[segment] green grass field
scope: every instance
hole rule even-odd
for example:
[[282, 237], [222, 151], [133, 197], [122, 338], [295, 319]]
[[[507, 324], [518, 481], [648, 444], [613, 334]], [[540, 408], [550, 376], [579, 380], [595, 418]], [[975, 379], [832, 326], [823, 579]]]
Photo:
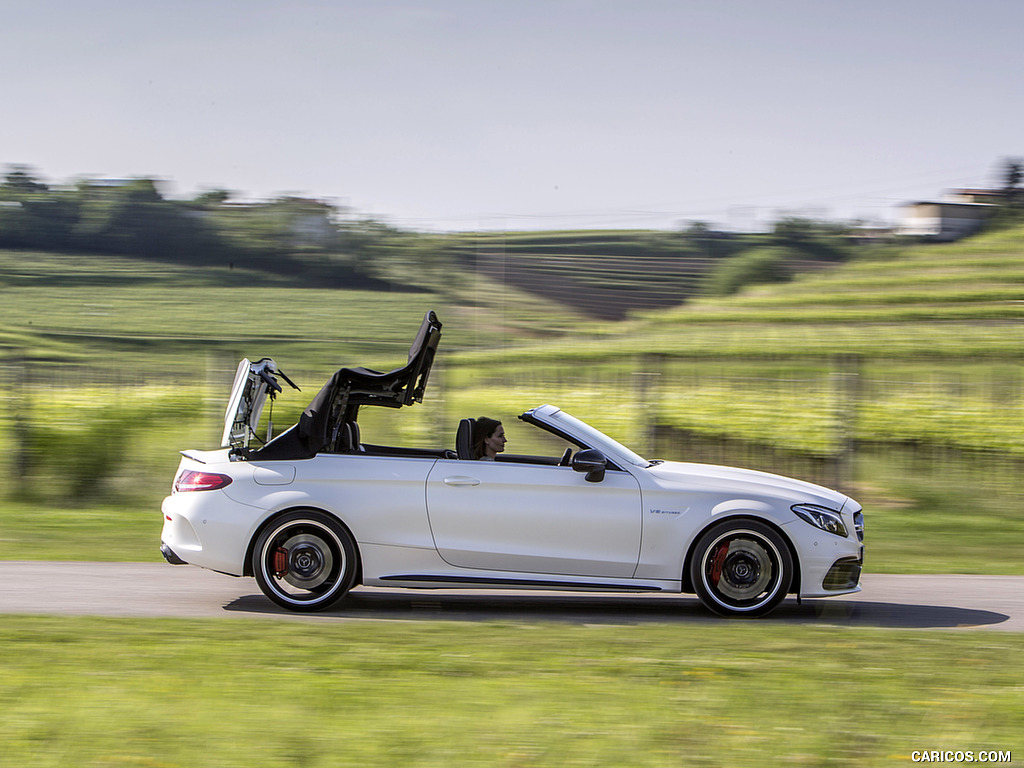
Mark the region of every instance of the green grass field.
[[505, 288], [484, 277], [475, 278], [457, 294], [427, 290], [366, 291], [320, 288], [249, 270], [174, 265], [117, 257], [0, 251], [0, 285], [6, 302], [0, 320], [0, 361], [29, 361], [44, 369], [75, 363], [98, 368], [130, 368], [153, 375], [175, 369], [194, 372], [210, 354], [259, 355], [268, 348], [297, 366], [344, 364], [358, 357], [359, 364], [403, 358], [426, 310], [438, 308], [446, 325], [446, 349], [502, 347], [510, 339], [550, 338], [581, 320], [577, 314], [518, 291]]
[[451, 623], [203, 621], [6, 617], [0, 628], [0, 698], [5, 710], [0, 726], [4, 765], [59, 766], [303, 766], [515, 767], [546, 766], [769, 766], [814, 765], [885, 766], [906, 763], [914, 750], [1010, 750], [1019, 766], [1024, 719], [1024, 637], [1006, 633], [871, 631], [807, 627], [791, 628], [736, 622], [695, 626], [666, 625], [592, 626], [556, 623]]
[[[1017, 228], [946, 246], [892, 248], [783, 284], [612, 322], [598, 322], [503, 284], [485, 270], [424, 293], [350, 291], [303, 287], [279, 276], [83, 256], [0, 252], [0, 476], [0, 559], [159, 561], [160, 505], [183, 448], [214, 446], [236, 358], [271, 355], [303, 384], [303, 395], [280, 400], [274, 420], [285, 426], [338, 365], [398, 365], [424, 311], [438, 309], [446, 337], [427, 400], [406, 413], [366, 414], [366, 435], [416, 445], [452, 444], [458, 416], [499, 412], [523, 448], [528, 439], [512, 417], [540, 401], [555, 401], [633, 445], [642, 443], [652, 418], [666, 428], [744, 437], [754, 445], [830, 453], [839, 429], [860, 429], [854, 494], [866, 507], [869, 572], [1024, 574], [1024, 524], [1019, 457], [1024, 433], [1022, 264], [1024, 231]], [[1002, 632], [870, 630], [747, 622], [598, 626], [553, 622], [333, 622], [328, 619], [183, 621], [5, 616], [0, 624], [0, 765], [173, 768], [177, 766], [681, 766], [885, 766], [909, 763], [914, 750], [1012, 751], [1019, 765], [1024, 729], [1024, 636]], [[531, 258], [579, 239], [570, 268], [621, 274], [624, 244], [643, 234], [594, 237], [494, 237], [488, 246]], [[857, 355], [862, 408], [851, 423], [828, 361], [838, 355]], [[702, 460], [683, 443], [670, 458]]]
[[[703, 461], [685, 442], [662, 446], [648, 444], [651, 425], [713, 440], [723, 436], [772, 449], [832, 457], [848, 437], [873, 446], [921, 446], [962, 452], [969, 470], [859, 457], [850, 491], [884, 503], [872, 545], [872, 567], [899, 572], [1024, 572], [1024, 537], [1017, 512], [1024, 494], [1012, 479], [1024, 452], [1024, 231], [1018, 227], [943, 246], [908, 246], [866, 251], [849, 263], [722, 299], [707, 299], [618, 322], [597, 322], [502, 284], [483, 272], [463, 274], [443, 288], [415, 293], [324, 289], [253, 271], [173, 265], [85, 255], [0, 252], [0, 282], [6, 300], [0, 330], [0, 472], [9, 479], [0, 511], [0, 557], [151, 558], [151, 533], [136, 515], [155, 514], [183, 448], [212, 446], [217, 440], [225, 393], [238, 357], [271, 355], [305, 390], [283, 394], [274, 414], [279, 429], [291, 423], [328, 375], [340, 365], [399, 366], [424, 310], [435, 307], [446, 325], [427, 401], [403, 413], [365, 414], [364, 433], [369, 441], [450, 448], [459, 417], [489, 413], [503, 417], [520, 449], [531, 450], [529, 432], [516, 429], [515, 414], [543, 402], [555, 402], [637, 449], [666, 458]], [[459, 246], [568, 259], [561, 267], [581, 270], [589, 257], [622, 261], [643, 232], [475, 236]], [[854, 354], [858, 381], [855, 407], [844, 401], [843, 372], [833, 361]], [[949, 553], [948, 537], [976, 542]], [[1002, 546], [985, 549], [994, 536]]]

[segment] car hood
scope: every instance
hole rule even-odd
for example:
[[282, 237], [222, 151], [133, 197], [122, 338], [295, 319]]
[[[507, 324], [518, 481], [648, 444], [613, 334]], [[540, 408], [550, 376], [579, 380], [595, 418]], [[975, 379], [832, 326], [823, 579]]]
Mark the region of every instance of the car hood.
[[697, 491], [705, 489], [719, 491], [729, 489], [737, 495], [749, 497], [782, 499], [788, 503], [817, 503], [839, 511], [850, 499], [842, 493], [804, 481], [754, 470], [713, 465], [678, 462], [662, 462], [650, 466], [646, 471], [664, 487], [682, 490]]

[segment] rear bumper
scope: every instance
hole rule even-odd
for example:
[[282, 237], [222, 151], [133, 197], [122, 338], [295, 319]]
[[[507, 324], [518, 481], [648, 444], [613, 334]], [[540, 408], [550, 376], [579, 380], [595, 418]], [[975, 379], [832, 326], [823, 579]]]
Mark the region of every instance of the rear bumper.
[[164, 523], [161, 535], [161, 550], [168, 561], [175, 564], [179, 561], [231, 575], [242, 575], [244, 569], [246, 549], [262, 513], [259, 509], [232, 501], [220, 490], [174, 493], [165, 498], [162, 507]]
[[161, 543], [160, 552], [167, 562], [173, 565], [187, 565], [188, 563], [180, 558], [166, 543]]

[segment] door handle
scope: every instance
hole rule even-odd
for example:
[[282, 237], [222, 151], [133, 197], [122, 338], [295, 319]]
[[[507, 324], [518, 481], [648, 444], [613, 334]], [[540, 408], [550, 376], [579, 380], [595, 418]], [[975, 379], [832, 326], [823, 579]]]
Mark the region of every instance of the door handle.
[[480, 479], [464, 476], [451, 476], [443, 479], [444, 484], [450, 486], [476, 486], [480, 485]]

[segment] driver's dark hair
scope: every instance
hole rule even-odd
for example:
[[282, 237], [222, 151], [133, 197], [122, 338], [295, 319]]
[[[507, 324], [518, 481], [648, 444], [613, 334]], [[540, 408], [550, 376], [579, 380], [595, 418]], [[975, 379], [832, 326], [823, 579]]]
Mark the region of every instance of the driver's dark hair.
[[487, 417], [479, 417], [474, 421], [472, 447], [475, 460], [484, 457], [484, 441], [493, 435], [499, 426], [501, 426], [501, 422]]

